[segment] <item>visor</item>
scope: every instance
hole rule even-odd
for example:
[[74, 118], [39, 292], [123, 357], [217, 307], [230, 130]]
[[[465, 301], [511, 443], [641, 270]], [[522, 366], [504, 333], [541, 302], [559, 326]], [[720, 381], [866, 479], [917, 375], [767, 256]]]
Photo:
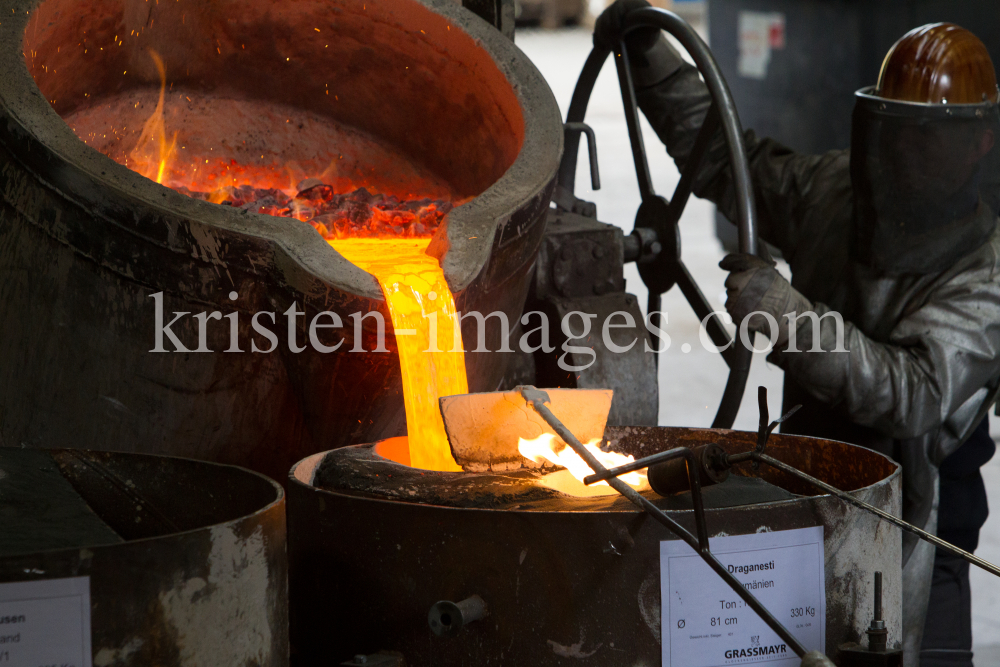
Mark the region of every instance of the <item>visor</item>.
[[927, 273], [943, 270], [981, 245], [993, 231], [1000, 197], [1000, 113], [995, 102], [972, 105], [928, 104], [888, 100], [874, 95], [871, 87], [857, 92], [852, 124], [851, 171], [854, 200], [856, 254], [860, 261], [886, 274]]

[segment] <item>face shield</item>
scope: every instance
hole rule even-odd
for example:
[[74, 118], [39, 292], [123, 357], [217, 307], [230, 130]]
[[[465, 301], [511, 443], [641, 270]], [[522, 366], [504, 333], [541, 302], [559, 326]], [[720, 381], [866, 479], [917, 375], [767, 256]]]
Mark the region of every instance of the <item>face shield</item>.
[[874, 95], [871, 87], [856, 93], [850, 162], [854, 201], [855, 249], [858, 260], [885, 274], [926, 273], [941, 271], [985, 242], [994, 229], [1000, 196], [1000, 117], [996, 104], [931, 104], [893, 101]]

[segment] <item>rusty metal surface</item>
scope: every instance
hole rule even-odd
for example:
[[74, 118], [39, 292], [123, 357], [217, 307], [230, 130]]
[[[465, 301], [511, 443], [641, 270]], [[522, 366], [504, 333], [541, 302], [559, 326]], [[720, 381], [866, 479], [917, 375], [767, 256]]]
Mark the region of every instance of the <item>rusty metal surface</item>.
[[[322, 453], [298, 463], [289, 481], [290, 614], [294, 664], [305, 665], [320, 655], [338, 658], [385, 649], [403, 652], [409, 664], [556, 665], [573, 656], [579, 664], [660, 664], [659, 541], [675, 538], [645, 515], [628, 507], [561, 511], [556, 501], [545, 512], [447, 507], [353, 495], [349, 485], [339, 491], [318, 488], [313, 483], [323, 464]], [[707, 511], [710, 535], [732, 535], [824, 525], [825, 539], [828, 654], [842, 643], [861, 640], [870, 620], [873, 571], [885, 573], [883, 599], [890, 646], [899, 641], [901, 624], [900, 531], [830, 496], [809, 496]], [[898, 515], [901, 477], [894, 463], [879, 454], [838, 442], [774, 435], [768, 445], [771, 454], [831, 483], [845, 486], [865, 501]], [[716, 442], [733, 453], [753, 449], [756, 434], [718, 430], [639, 427], [608, 430], [620, 450], [644, 455], [675, 446]], [[455, 638], [434, 637], [426, 625], [427, 610], [438, 600], [458, 600], [479, 594], [491, 612], [487, 622], [474, 623]], [[694, 527], [691, 511], [672, 511], [670, 515], [690, 530]], [[732, 477], [752, 475], [750, 465], [734, 467]], [[577, 499], [562, 501], [562, 510], [578, 508]]]
[[[23, 42], [26, 26], [40, 3], [33, 0], [0, 0], [0, 69], [0, 227], [0, 440], [9, 445], [73, 446], [177, 455], [243, 465], [282, 480], [291, 464], [313, 451], [405, 433], [405, 421], [399, 369], [388, 311], [374, 278], [346, 262], [308, 226], [195, 201], [143, 178], [84, 145], [53, 110], [26, 69]], [[514, 323], [522, 311], [562, 148], [562, 125], [552, 93], [530, 61], [497, 31], [452, 2], [443, 0], [307, 3], [269, 19], [268, 40], [296, 34], [275, 30], [272, 20], [306, 21], [312, 35], [311, 11], [359, 20], [363, 6], [392, 14], [394, 21], [378, 24], [398, 35], [379, 54], [414, 48], [413, 60], [441, 59], [463, 72], [472, 59], [496, 74], [479, 78], [512, 98], [522, 117], [524, 138], [512, 162], [497, 167], [496, 180], [478, 183], [486, 191], [453, 210], [436, 248], [460, 311], [503, 312]], [[351, 118], [392, 128], [392, 118], [428, 123], [419, 131], [394, 131], [410, 153], [420, 153], [459, 181], [480, 172], [468, 158], [477, 154], [496, 161], [498, 138], [488, 134], [467, 102], [444, 105], [394, 104], [377, 115], [358, 101], [360, 93], [340, 97]], [[243, 350], [254, 336], [249, 319], [260, 311], [278, 313], [273, 329], [283, 346], [271, 354], [153, 354], [154, 303], [149, 295], [163, 291], [164, 313], [238, 312]], [[333, 311], [350, 324], [350, 313], [379, 311], [387, 324], [387, 354], [289, 352], [282, 314], [294, 301], [305, 314], [294, 327], [298, 341], [308, 340], [306, 323], [321, 311]], [[316, 66], [347, 67], [348, 60], [295, 51], [305, 64], [292, 76], [271, 74], [279, 91], [301, 82], [293, 93], [314, 106], [334, 97], [314, 92]], [[510, 355], [470, 352], [466, 357], [472, 391], [497, 389]], [[178, 6], [190, 23], [197, 14], [246, 19], [257, 4], [186, 1]], [[41, 33], [66, 21], [94, 21], [94, 5], [121, 12], [121, 2], [88, 0], [38, 26]], [[225, 79], [220, 85], [259, 87], [263, 72], [210, 65], [203, 74]], [[469, 135], [481, 144], [468, 154], [427, 154], [442, 138]], [[453, 54], [420, 35], [427, 22], [450, 25], [457, 51]], [[229, 348], [228, 321], [208, 326], [207, 347], [219, 351]], [[189, 315], [172, 328], [190, 348], [198, 338], [198, 323]], [[487, 321], [487, 346], [499, 350], [501, 331], [496, 317]], [[369, 317], [362, 333], [365, 349], [374, 349], [375, 326]], [[352, 81], [368, 60], [360, 59], [342, 74]], [[475, 341], [475, 320], [466, 319], [463, 336]], [[405, 88], [431, 102], [454, 99]], [[347, 326], [342, 351], [354, 348], [354, 334]], [[362, 76], [360, 84], [369, 95], [373, 76]], [[292, 39], [287, 48], [302, 50], [306, 41]], [[422, 76], [436, 77], [441, 68], [428, 67]], [[354, 39], [332, 42], [347, 49]], [[455, 77], [441, 85], [462, 86]]]
[[[370, 444], [347, 447], [328, 453], [316, 467], [312, 484], [321, 489], [364, 497], [467, 509], [514, 510], [524, 512], [555, 511], [584, 511], [631, 512], [634, 508], [627, 500], [616, 494], [596, 497], [570, 497], [560, 492], [535, 483], [541, 476], [552, 473], [556, 468], [550, 465], [540, 468], [525, 468], [507, 471], [446, 473], [422, 470], [401, 465], [380, 457]], [[732, 476], [728, 482], [704, 489], [704, 503], [707, 508], [735, 507], [740, 505], [794, 499], [795, 495], [762, 479], [742, 476]], [[650, 490], [643, 493], [655, 506], [665, 510], [689, 510], [692, 506], [690, 493], [660, 497]]]
[[125, 539], [124, 543], [59, 549], [0, 557], [0, 583], [67, 577], [89, 576], [90, 586], [93, 665], [100, 667], [119, 665], [156, 665], [160, 667], [233, 666], [283, 667], [288, 664], [287, 604], [284, 495], [281, 486], [258, 474], [239, 468], [175, 458], [76, 450], [44, 450], [52, 455], [63, 475], [99, 517]]
[[[635, 296], [625, 292], [623, 235], [621, 229], [587, 216], [557, 209], [550, 212], [525, 310], [543, 312], [552, 322], [570, 321], [575, 330], [580, 330], [583, 323], [568, 314], [578, 312], [594, 315], [586, 348], [571, 344], [562, 328], [554, 327], [552, 344], [564, 355], [540, 352], [533, 354], [534, 372], [520, 378], [520, 383], [555, 388], [612, 388], [616, 392], [608, 422], [613, 425], [632, 424], [656, 425], [658, 400], [655, 358], [647, 349], [648, 333], [644, 325], [644, 317]], [[542, 341], [531, 339], [532, 346]], [[604, 328], [608, 321], [615, 327]], [[538, 326], [535, 318], [530, 326]]]

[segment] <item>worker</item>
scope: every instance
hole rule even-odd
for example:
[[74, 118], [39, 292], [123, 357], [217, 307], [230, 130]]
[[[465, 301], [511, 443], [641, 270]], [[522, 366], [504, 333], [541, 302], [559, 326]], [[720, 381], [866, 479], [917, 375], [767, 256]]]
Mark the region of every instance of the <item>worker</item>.
[[[766, 258], [740, 254], [728, 255], [719, 266], [728, 271], [726, 308], [738, 324], [751, 315], [748, 328], [772, 336], [770, 360], [785, 370], [784, 406], [804, 405], [782, 431], [857, 443], [886, 454], [903, 466], [903, 519], [972, 552], [987, 514], [986, 494], [979, 468], [995, 453], [986, 418], [1000, 383], [1000, 230], [997, 217], [1000, 176], [998, 93], [995, 71], [984, 44], [970, 32], [951, 24], [932, 24], [908, 32], [888, 52], [876, 85], [857, 92], [850, 151], [800, 155], [772, 140], [744, 134], [762, 238], [780, 249], [791, 268], [791, 285]], [[905, 533], [903, 541], [903, 646], [906, 665], [972, 667], [969, 564]], [[639, 28], [624, 35], [639, 107], [682, 169], [712, 100], [696, 69], [683, 60], [657, 29]], [[695, 177], [694, 194], [713, 201], [730, 220], [736, 219], [736, 197], [726, 146], [720, 129]], [[601, 15], [595, 27], [594, 44], [619, 53], [626, 14], [648, 4], [643, 0], [618, 0]], [[811, 352], [815, 326], [823, 353]]]

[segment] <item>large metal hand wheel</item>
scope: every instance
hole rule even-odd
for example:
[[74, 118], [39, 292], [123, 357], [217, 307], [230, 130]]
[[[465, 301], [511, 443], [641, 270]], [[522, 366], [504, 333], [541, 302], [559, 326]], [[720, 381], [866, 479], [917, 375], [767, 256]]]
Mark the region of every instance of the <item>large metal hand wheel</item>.
[[[741, 125], [729, 89], [709, 49], [693, 29], [677, 15], [661, 9], [643, 8], [632, 12], [626, 17], [624, 35], [641, 27], [657, 27], [673, 35], [690, 54], [705, 80], [713, 101], [672, 198], [668, 200], [654, 192], [641, 133], [635, 93], [624, 43], [619, 44], [615, 56], [642, 203], [637, 211], [633, 235], [645, 252], [640, 252], [637, 262], [640, 275], [649, 290], [648, 313], [660, 312], [661, 295], [677, 284], [705, 327], [714, 345], [720, 349], [731, 372], [712, 426], [716, 428], [729, 428], [733, 424], [743, 396], [753, 352], [732, 339], [709, 304], [681, 259], [678, 222], [691, 193], [693, 179], [716, 131], [721, 127], [728, 146], [732, 175], [735, 185], [738, 213], [739, 248], [741, 253], [756, 254], [757, 246], [755, 207]], [[596, 79], [610, 51], [596, 46], [586, 61], [574, 92], [567, 118], [565, 151], [559, 174], [559, 186], [573, 193], [580, 136], [577, 123], [582, 123]], [[652, 316], [658, 326], [659, 314]]]

